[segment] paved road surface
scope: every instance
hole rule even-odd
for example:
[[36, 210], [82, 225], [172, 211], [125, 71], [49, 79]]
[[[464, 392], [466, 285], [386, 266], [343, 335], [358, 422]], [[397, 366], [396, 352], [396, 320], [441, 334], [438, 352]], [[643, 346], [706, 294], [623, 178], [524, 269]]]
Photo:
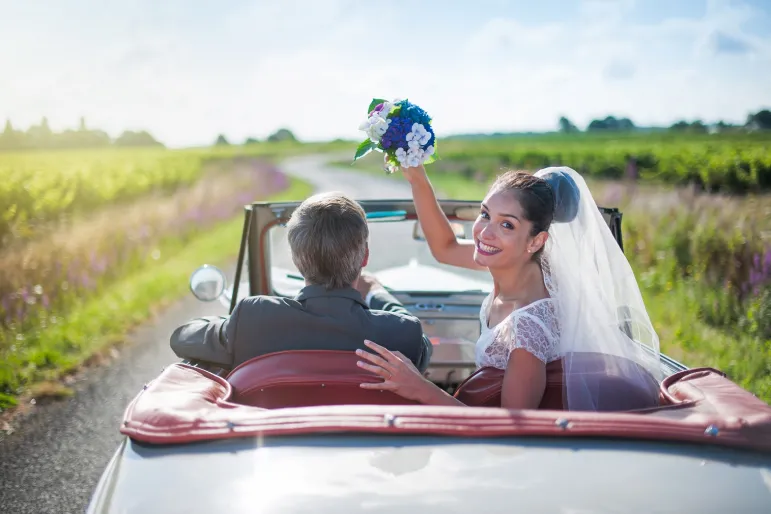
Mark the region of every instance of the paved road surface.
[[[68, 400], [38, 408], [25, 420], [23, 429], [0, 439], [0, 512], [20, 514], [29, 513], [82, 513], [102, 471], [121, 439], [117, 428], [125, 407], [142, 385], [157, 375], [163, 367], [178, 360], [168, 347], [169, 334], [181, 323], [195, 316], [224, 314], [224, 309], [214, 304], [204, 304], [189, 296], [168, 309], [156, 320], [136, 330], [130, 337], [131, 344], [124, 347], [122, 356], [109, 366], [94, 370], [87, 379], [76, 384], [77, 395]], [[379, 177], [353, 171], [331, 169], [325, 166], [323, 158], [316, 156], [289, 159], [283, 166], [290, 174], [309, 180], [320, 190], [340, 190], [358, 199], [378, 197], [409, 198], [410, 191], [403, 179], [397, 176]], [[424, 244], [412, 241], [408, 236], [411, 227], [406, 224], [378, 226], [374, 231], [371, 246], [373, 269], [404, 263], [412, 256], [422, 260], [431, 258]], [[285, 248], [276, 248], [277, 258], [284, 266], [289, 263]]]

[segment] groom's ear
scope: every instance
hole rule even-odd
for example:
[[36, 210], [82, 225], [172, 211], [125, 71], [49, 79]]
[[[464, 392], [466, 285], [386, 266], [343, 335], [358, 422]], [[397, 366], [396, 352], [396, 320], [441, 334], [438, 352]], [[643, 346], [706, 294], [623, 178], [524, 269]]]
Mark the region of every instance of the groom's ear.
[[368, 243], [365, 247], [365, 251], [364, 258], [362, 264], [362, 268], [366, 267], [368, 263], [369, 256], [369, 252]]

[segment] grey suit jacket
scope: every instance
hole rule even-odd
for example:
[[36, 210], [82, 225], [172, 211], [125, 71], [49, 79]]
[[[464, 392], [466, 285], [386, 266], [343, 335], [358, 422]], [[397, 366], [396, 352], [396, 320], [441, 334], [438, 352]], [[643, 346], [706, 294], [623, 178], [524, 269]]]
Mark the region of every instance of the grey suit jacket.
[[280, 351], [316, 349], [333, 350], [347, 350], [366, 349], [363, 339], [369, 339], [393, 351], [400, 351], [422, 371], [427, 368], [433, 348], [427, 337], [423, 335], [420, 321], [413, 316], [391, 295], [384, 291], [375, 293], [370, 301], [372, 308], [366, 305], [358, 291], [352, 288], [327, 290], [322, 286], [305, 286], [294, 299], [269, 296], [254, 296], [241, 300], [229, 317], [206, 317], [194, 319], [175, 330], [171, 337], [171, 348], [179, 358], [202, 361], [230, 369], [254, 357]]

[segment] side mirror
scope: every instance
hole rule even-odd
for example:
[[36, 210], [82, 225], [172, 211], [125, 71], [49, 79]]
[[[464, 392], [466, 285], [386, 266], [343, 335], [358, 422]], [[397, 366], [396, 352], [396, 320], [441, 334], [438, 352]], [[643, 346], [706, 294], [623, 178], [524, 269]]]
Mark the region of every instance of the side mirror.
[[194, 296], [201, 301], [210, 302], [219, 298], [224, 292], [227, 285], [227, 280], [225, 275], [217, 266], [203, 265], [192, 273], [190, 280], [190, 288]]
[[[464, 226], [462, 223], [452, 222], [450, 224], [453, 231], [455, 235], [456, 239], [466, 239], [466, 231]], [[413, 232], [413, 239], [417, 241], [425, 241], [425, 236], [423, 232], [419, 221], [416, 221], [414, 225]]]

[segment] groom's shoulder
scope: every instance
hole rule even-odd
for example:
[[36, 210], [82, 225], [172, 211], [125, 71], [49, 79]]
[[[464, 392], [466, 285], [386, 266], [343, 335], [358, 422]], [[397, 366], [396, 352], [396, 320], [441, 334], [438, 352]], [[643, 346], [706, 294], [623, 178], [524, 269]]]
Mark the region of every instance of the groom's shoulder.
[[269, 310], [290, 308], [295, 307], [298, 302], [292, 298], [268, 295], [255, 295], [242, 298], [236, 305], [236, 310], [242, 312], [256, 310]]
[[372, 324], [387, 330], [399, 331], [399, 333], [413, 333], [422, 334], [422, 327], [419, 318], [407, 312], [398, 312], [378, 310], [367, 310], [367, 314]]

